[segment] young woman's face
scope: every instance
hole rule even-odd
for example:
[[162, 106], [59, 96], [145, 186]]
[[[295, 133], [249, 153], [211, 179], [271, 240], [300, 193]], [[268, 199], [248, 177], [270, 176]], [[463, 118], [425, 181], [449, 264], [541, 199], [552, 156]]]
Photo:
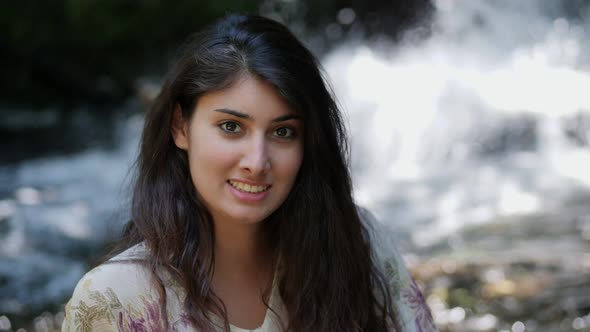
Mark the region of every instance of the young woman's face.
[[174, 142], [180, 148], [187, 151], [191, 176], [195, 187], [216, 222], [256, 223], [265, 219], [281, 205], [289, 194], [298, 173], [303, 157], [303, 123], [268, 83], [249, 76], [234, 83], [230, 88], [205, 94], [198, 101], [195, 112], [190, 120], [184, 121], [178, 108], [175, 112], [173, 124]]

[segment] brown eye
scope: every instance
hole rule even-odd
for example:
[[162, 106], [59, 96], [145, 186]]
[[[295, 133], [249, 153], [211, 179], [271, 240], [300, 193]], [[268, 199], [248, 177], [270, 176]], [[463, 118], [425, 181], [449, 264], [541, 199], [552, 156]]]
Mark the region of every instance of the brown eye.
[[240, 125], [237, 123], [232, 121], [228, 121], [221, 124], [220, 127], [224, 132], [233, 134], [237, 133], [241, 131]]
[[275, 130], [275, 134], [277, 137], [284, 138], [292, 138], [295, 136], [295, 132], [294, 129], [287, 127], [281, 127]]

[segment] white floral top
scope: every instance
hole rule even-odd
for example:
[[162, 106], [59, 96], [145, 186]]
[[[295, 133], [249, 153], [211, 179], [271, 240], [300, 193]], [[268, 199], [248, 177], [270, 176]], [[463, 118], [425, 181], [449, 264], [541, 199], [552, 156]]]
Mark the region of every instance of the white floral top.
[[[61, 332], [78, 331], [120, 331], [130, 332], [163, 330], [163, 321], [157, 293], [151, 285], [150, 275], [145, 268], [138, 264], [124, 261], [133, 258], [140, 258], [149, 252], [142, 244], [138, 244], [87, 273], [79, 282], [75, 289], [72, 297], [66, 306], [66, 315]], [[359, 211], [369, 227], [375, 256], [382, 266], [384, 274], [389, 281], [394, 309], [401, 326], [401, 332], [428, 332], [437, 331], [421, 292], [405, 267], [401, 258], [393, 244], [391, 233], [365, 210]], [[172, 283], [166, 283], [167, 313], [171, 331], [195, 331], [184, 312], [182, 305], [183, 292]], [[267, 332], [282, 331], [281, 317], [286, 317], [286, 312], [277, 289], [273, 287], [269, 302], [271, 310], [267, 310], [263, 324], [258, 329], [248, 330], [231, 325], [231, 332]]]

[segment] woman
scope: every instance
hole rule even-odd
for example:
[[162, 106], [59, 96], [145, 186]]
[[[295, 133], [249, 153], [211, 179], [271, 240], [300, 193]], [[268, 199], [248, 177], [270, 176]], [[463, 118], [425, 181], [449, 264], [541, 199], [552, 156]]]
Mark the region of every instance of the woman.
[[132, 201], [132, 219], [127, 226], [120, 247], [124, 251], [85, 275], [76, 288], [66, 310], [63, 331], [119, 330], [128, 331], [435, 331], [422, 296], [387, 239], [367, 212], [355, 207], [346, 157], [346, 136], [339, 111], [324, 82], [316, 59], [283, 25], [259, 16], [229, 15], [189, 39], [180, 52], [145, 122]]

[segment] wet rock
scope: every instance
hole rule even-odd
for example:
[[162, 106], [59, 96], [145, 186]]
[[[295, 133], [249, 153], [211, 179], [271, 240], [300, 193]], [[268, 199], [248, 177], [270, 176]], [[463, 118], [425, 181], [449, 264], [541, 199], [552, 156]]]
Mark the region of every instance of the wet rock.
[[[487, 331], [512, 330], [516, 323], [518, 328], [524, 326], [526, 331], [590, 331], [590, 324], [586, 324], [586, 316], [590, 311], [590, 273], [588, 269], [590, 257], [589, 248], [585, 239], [586, 218], [572, 218], [562, 215], [545, 215], [493, 223], [468, 229], [461, 234], [463, 241], [462, 246], [440, 251], [432, 257], [424, 260], [414, 257], [410, 267], [413, 274], [424, 287], [438, 324], [442, 331]], [[461, 307], [465, 315], [462, 320], [453, 320], [448, 318]], [[579, 209], [571, 213], [578, 215], [586, 215]]]

